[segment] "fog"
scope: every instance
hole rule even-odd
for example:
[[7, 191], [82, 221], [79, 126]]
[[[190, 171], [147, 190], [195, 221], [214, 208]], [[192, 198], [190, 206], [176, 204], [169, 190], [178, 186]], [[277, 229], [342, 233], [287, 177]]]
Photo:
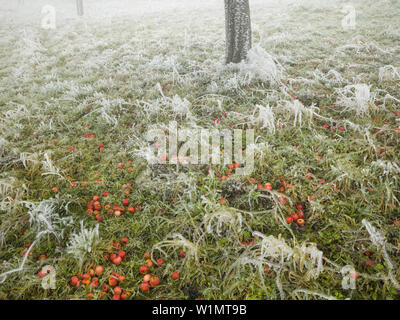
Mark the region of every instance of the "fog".
[[[164, 15], [171, 13], [184, 14], [187, 10], [200, 11], [208, 11], [211, 16], [220, 16], [223, 12], [223, 0], [134, 0], [84, 0], [84, 16], [88, 21], [100, 19], [115, 19], [128, 16], [136, 17], [149, 14]], [[17, 22], [21, 24], [36, 22], [40, 21], [42, 17], [41, 9], [45, 6], [52, 6], [56, 9], [58, 22], [77, 18], [76, 0], [0, 0], [1, 8], [0, 10], [2, 23]], [[252, 0], [250, 3], [254, 15], [273, 13], [277, 10], [289, 10], [299, 6], [308, 6], [311, 8], [319, 8], [339, 6], [346, 1], [333, 0], [303, 0], [299, 1], [295, 0]]]

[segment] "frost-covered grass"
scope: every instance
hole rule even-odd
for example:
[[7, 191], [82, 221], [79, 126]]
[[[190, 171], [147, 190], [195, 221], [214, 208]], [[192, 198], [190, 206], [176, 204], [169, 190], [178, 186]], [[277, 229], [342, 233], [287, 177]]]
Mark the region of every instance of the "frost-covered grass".
[[[122, 289], [132, 291], [131, 299], [399, 299], [400, 201], [399, 161], [400, 123], [400, 27], [399, 23], [400, 3], [395, 1], [352, 0], [357, 10], [357, 29], [345, 31], [341, 27], [342, 7], [348, 1], [292, 0], [251, 0], [255, 44], [248, 61], [237, 65], [224, 66], [224, 1], [84, 0], [86, 15], [80, 19], [76, 18], [75, 1], [47, 0], [28, 1], [23, 7], [1, 0], [0, 23], [0, 299], [84, 299], [90, 289], [70, 287], [70, 277], [95, 265], [103, 264], [106, 269], [101, 285], [113, 271], [127, 276]], [[255, 170], [251, 176], [218, 178], [228, 173], [226, 166], [192, 166], [177, 168], [173, 165], [148, 165], [145, 159], [151, 155], [144, 135], [150, 129], [167, 130], [170, 121], [177, 121], [180, 128], [215, 128], [217, 118], [221, 129], [255, 129]], [[115, 217], [102, 212], [103, 222], [98, 222], [85, 213], [87, 201], [106, 191], [110, 194], [101, 204], [120, 205], [124, 197], [143, 208], [138, 212]], [[164, 258], [166, 267], [151, 270], [161, 279], [161, 285], [145, 295], [138, 290], [142, 277], [138, 272], [145, 251], [151, 252], [153, 259]], [[128, 255], [118, 267], [103, 259], [103, 255], [111, 250], [112, 243], [126, 236], [130, 240], [124, 249]], [[53, 265], [56, 271], [57, 289], [45, 291], [36, 273], [45, 265]], [[57, 11], [57, 29], [48, 31], [40, 28], [42, 5], [54, 5]], [[285, 219], [299, 203], [303, 205], [306, 223], [303, 227], [287, 224]], [[355, 291], [342, 288], [344, 266], [352, 266], [358, 273]], [[271, 183], [273, 190], [260, 190], [252, 182], [251, 177], [262, 184]], [[174, 282], [169, 276], [177, 269], [181, 278]], [[132, 183], [130, 195], [123, 194], [128, 182]], [[178, 256], [182, 248], [186, 253], [184, 260]], [[44, 260], [37, 260], [43, 253], [48, 257]], [[124, 169], [117, 168], [118, 163], [125, 163]]]

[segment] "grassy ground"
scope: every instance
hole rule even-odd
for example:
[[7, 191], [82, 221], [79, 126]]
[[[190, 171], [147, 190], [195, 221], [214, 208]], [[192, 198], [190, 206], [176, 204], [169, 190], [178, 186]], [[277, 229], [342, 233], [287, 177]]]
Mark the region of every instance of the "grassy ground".
[[[357, 14], [356, 30], [344, 31], [341, 24], [343, 2], [298, 1], [252, 1], [256, 70], [244, 65], [240, 73], [223, 66], [224, 48], [223, 4], [216, 1], [186, 2], [136, 1], [134, 7], [127, 7], [124, 1], [85, 1], [86, 19], [75, 18], [74, 6], [61, 1], [37, 1], [21, 7], [6, 8], [2, 0], [0, 39], [0, 299], [85, 299], [90, 291], [98, 299], [112, 299], [113, 289], [102, 295], [103, 285], [115, 271], [126, 278], [120, 285], [128, 299], [398, 299], [400, 287], [399, 134], [399, 113], [400, 3], [391, 1], [353, 1]], [[256, 167], [250, 177], [229, 176], [227, 166], [149, 166], [144, 158], [144, 134], [151, 128], [166, 129], [170, 121], [177, 120], [180, 127], [215, 128], [215, 118], [220, 120], [219, 128], [255, 129], [257, 138]], [[151, 252], [153, 261], [164, 259], [164, 266], [152, 266], [149, 272], [160, 279], [160, 285], [146, 292], [139, 290], [143, 277], [139, 272], [146, 251]], [[70, 285], [71, 276], [88, 272], [99, 264], [106, 269], [98, 278], [98, 287]], [[53, 4], [57, 11], [57, 29], [45, 30], [40, 27], [40, 11], [43, 4]], [[38, 273], [46, 264], [55, 267], [56, 289], [44, 290]], [[130, 240], [122, 246], [127, 255], [118, 266], [103, 256], [120, 250], [117, 244], [124, 236]], [[123, 207], [122, 199], [128, 199], [136, 212], [116, 216], [107, 212], [106, 205]], [[100, 196], [102, 222], [87, 213], [87, 203], [96, 195]], [[303, 205], [306, 225], [288, 224], [285, 218], [295, 211], [296, 205]], [[257, 105], [270, 108], [275, 129], [253, 113]], [[342, 280], [349, 275], [357, 279], [355, 289], [342, 288]], [[191, 104], [184, 113], [177, 112], [184, 98]], [[259, 189], [255, 182], [272, 184], [272, 190]], [[180, 272], [179, 280], [170, 279], [173, 271]], [[258, 70], [268, 62], [274, 61], [270, 68]], [[356, 272], [346, 272], [345, 266], [352, 266]]]

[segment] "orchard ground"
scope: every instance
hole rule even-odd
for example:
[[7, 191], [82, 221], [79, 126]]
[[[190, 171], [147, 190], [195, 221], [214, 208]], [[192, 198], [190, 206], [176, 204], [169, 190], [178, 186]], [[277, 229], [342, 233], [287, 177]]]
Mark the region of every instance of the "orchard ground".
[[[341, 11], [348, 1], [251, 1], [254, 47], [247, 62], [237, 66], [224, 66], [224, 1], [84, 1], [85, 16], [78, 19], [74, 1], [30, 1], [22, 6], [2, 0], [1, 4], [0, 155], [0, 299], [111, 299], [122, 292], [126, 299], [400, 299], [400, 240], [399, 182], [400, 102], [400, 3], [396, 1], [352, 1], [356, 14], [356, 29], [345, 29], [341, 22], [348, 13]], [[174, 119], [181, 128], [255, 129], [255, 170], [251, 176], [235, 176], [235, 166], [203, 166], [149, 165], [146, 160], [149, 144], [143, 136], [151, 129], [165, 130]], [[43, 5], [52, 5], [56, 11], [56, 29], [41, 28]], [[55, 289], [44, 289], [38, 273], [47, 265], [54, 267]], [[144, 252], [149, 252], [154, 265], [147, 272], [153, 276], [153, 286], [142, 285], [146, 261]], [[99, 265], [105, 268], [99, 275], [82, 275]], [[87, 205], [95, 195], [100, 197], [99, 204]], [[114, 273], [121, 275], [117, 282], [109, 279]], [[160, 257], [165, 261], [163, 267], [155, 264]], [[110, 285], [108, 292], [102, 294], [105, 283]], [[111, 255], [122, 250], [121, 259]]]

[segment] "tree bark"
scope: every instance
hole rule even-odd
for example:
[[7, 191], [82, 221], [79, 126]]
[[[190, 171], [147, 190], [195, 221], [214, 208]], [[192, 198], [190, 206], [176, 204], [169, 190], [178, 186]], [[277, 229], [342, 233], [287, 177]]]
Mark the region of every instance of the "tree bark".
[[246, 59], [248, 51], [250, 50], [252, 45], [251, 26], [250, 11], [249, 0], [225, 0], [226, 47], [226, 63], [238, 63], [245, 59]]
[[78, 16], [83, 16], [84, 12], [83, 5], [83, 0], [76, 0], [77, 8], [77, 12]]

